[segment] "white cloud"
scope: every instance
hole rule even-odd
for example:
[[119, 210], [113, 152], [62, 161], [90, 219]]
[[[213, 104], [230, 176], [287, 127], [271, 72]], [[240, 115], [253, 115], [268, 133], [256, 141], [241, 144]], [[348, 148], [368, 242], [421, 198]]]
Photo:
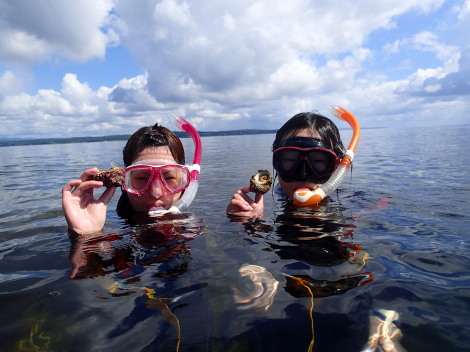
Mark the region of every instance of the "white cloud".
[[86, 82], [83, 83], [79, 82], [76, 75], [68, 73], [64, 77], [62, 81], [61, 94], [64, 98], [71, 102], [74, 106], [81, 107], [86, 106], [91, 99], [92, 92], [89, 86]]
[[0, 38], [0, 60], [7, 60], [25, 64], [29, 64], [48, 59], [55, 55], [62, 56], [73, 60], [84, 61], [94, 57], [103, 58], [108, 44], [116, 39], [115, 34], [109, 39], [103, 28], [109, 19], [109, 13], [113, 4], [111, 0], [77, 0], [70, 2], [55, 0], [46, 2], [38, 1], [18, 0], [12, 1], [0, 0], [0, 30], [2, 34]]
[[[0, 104], [0, 136], [23, 133], [34, 118], [34, 134], [64, 135], [129, 133], [172, 112], [186, 116], [202, 130], [218, 130], [238, 128], [277, 128], [290, 116], [302, 110], [317, 109], [326, 114], [328, 104], [342, 104], [362, 117], [362, 124], [371, 126], [403, 121], [420, 120], [419, 109], [423, 109], [423, 116], [432, 111], [452, 107], [456, 112], [468, 108], [468, 74], [470, 66], [467, 50], [468, 37], [453, 35], [468, 24], [469, 0], [464, 1], [440, 18], [446, 26], [434, 24], [433, 16], [443, 9], [444, 0], [346, 1], [295, 0], [223, 1], [142, 0], [138, 2], [123, 0], [77, 0], [72, 3], [50, 0], [48, 8], [39, 2], [0, 0], [0, 70]], [[116, 85], [94, 88], [73, 71], [63, 75], [61, 87], [56, 90], [40, 89], [30, 94], [25, 94], [29, 76], [17, 73], [10, 63], [16, 61], [25, 65], [64, 58], [77, 62], [105, 58], [105, 49], [115, 45], [125, 45], [145, 70], [144, 74], [116, 80]], [[407, 30], [400, 21], [403, 15], [414, 16], [427, 25]], [[414, 59], [416, 52], [426, 58], [426, 62]], [[377, 40], [374, 36], [377, 32], [384, 35]], [[389, 66], [380, 66], [386, 60]]]
[[396, 40], [391, 43], [387, 43], [384, 47], [384, 52], [387, 54], [395, 54], [399, 52], [401, 44], [400, 40]]
[[8, 71], [7, 71], [2, 75], [0, 75], [0, 99], [5, 96], [12, 94], [17, 94], [19, 93], [24, 89], [22, 81], [15, 76], [12, 72]]
[[44, 40], [26, 32], [6, 28], [2, 30], [2, 36], [0, 36], [0, 56], [2, 60], [18, 61], [29, 64], [36, 60], [43, 60], [51, 51], [50, 45]]
[[465, 0], [461, 6], [457, 6], [456, 5], [455, 10], [458, 14], [458, 20], [462, 23], [470, 18], [470, 0]]
[[415, 86], [407, 92], [415, 95], [439, 97], [443, 99], [449, 99], [449, 96], [466, 96], [470, 95], [470, 47], [462, 52], [462, 55], [459, 60], [457, 70], [444, 75], [438, 74], [428, 74], [425, 78], [421, 80], [420, 84]]
[[458, 69], [458, 61], [460, 57], [460, 49], [456, 46], [446, 45], [439, 41], [438, 36], [430, 32], [426, 31], [417, 34], [413, 39], [413, 41], [417, 48], [421, 50], [426, 51], [434, 52], [438, 58], [443, 64], [443, 74], [454, 72]]
[[153, 17], [156, 23], [165, 22], [183, 27], [188, 27], [194, 24], [191, 14], [189, 4], [185, 2], [178, 2], [174, 0], [164, 0], [156, 4], [154, 8]]
[[[426, 13], [443, 1], [398, 1], [387, 3], [379, 3], [370, 1], [346, 2], [332, 2], [296, 0], [290, 1], [225, 1], [222, 6], [213, 2], [198, 2], [166, 0], [161, 2], [155, 1], [145, 1], [145, 6], [137, 8], [125, 0], [117, 3], [117, 13], [125, 19], [130, 30], [124, 41], [147, 70], [150, 92], [161, 102], [176, 102], [212, 100], [225, 104], [235, 103], [239, 98], [254, 97], [253, 104], [257, 104], [257, 100], [283, 97], [288, 86], [298, 85], [291, 92], [322, 90], [317, 73], [325, 69], [309, 58], [313, 55], [330, 55], [333, 63], [338, 61], [336, 56], [349, 51], [359, 50], [372, 30], [394, 27], [393, 17], [416, 8]], [[363, 67], [351, 64], [347, 69], [339, 69], [328, 78], [329, 83], [336, 78], [351, 77]], [[278, 95], [273, 96], [270, 84], [277, 83], [289, 71], [289, 76], [283, 90], [278, 88]]]

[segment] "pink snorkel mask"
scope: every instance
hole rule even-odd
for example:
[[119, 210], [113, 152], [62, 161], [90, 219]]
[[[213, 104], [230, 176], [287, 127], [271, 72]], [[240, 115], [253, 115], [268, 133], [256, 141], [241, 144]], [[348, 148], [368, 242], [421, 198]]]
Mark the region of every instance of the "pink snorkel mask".
[[200, 164], [202, 152], [202, 145], [200, 137], [196, 129], [188, 122], [184, 119], [174, 115], [169, 116], [174, 120], [177, 128], [181, 131], [188, 133], [192, 138], [194, 145], [194, 156], [192, 165], [185, 165], [188, 170], [189, 168], [189, 186], [186, 187], [182, 196], [169, 210], [158, 207], [152, 208], [148, 211], [150, 216], [157, 216], [169, 212], [177, 213], [188, 208], [194, 199], [198, 189], [198, 183], [200, 171]]

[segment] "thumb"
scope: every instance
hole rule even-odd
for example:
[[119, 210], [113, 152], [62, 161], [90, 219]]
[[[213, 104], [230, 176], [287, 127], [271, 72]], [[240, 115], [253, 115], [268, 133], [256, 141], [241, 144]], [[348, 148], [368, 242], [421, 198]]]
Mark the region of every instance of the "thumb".
[[102, 202], [107, 206], [110, 201], [112, 198], [116, 191], [116, 187], [109, 187], [103, 192], [99, 199]]
[[264, 200], [264, 194], [260, 192], [256, 192], [255, 196], [254, 201], [256, 204], [263, 204]]

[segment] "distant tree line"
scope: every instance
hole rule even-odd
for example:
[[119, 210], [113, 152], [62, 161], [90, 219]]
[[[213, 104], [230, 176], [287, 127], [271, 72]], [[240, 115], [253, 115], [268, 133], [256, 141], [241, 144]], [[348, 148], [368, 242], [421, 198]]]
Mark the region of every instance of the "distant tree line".
[[[93, 142], [112, 141], [127, 140], [131, 135], [111, 135], [109, 136], [87, 137], [52, 138], [49, 138], [21, 140], [8, 140], [0, 141], [0, 147], [12, 146], [31, 145], [57, 144], [76, 143], [84, 143]], [[199, 132], [201, 137], [214, 136], [250, 135], [263, 134], [273, 134], [277, 132], [277, 130], [246, 129], [244, 130], [235, 130], [211, 132]], [[186, 138], [190, 136], [184, 132], [177, 131], [176, 134], [181, 138]]]

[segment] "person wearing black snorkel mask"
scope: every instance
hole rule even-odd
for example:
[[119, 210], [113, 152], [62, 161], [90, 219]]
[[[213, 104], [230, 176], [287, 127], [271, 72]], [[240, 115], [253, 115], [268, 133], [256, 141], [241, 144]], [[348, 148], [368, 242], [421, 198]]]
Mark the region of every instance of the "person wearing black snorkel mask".
[[[275, 328], [285, 332], [286, 318], [280, 323], [274, 321], [264, 322], [245, 332], [243, 338], [248, 341], [262, 341], [264, 334], [271, 336], [277, 349], [281, 346], [290, 350], [306, 350], [305, 343], [311, 335], [312, 340], [309, 351], [313, 345], [313, 335], [322, 336], [315, 345], [328, 348], [331, 342], [342, 341], [353, 350], [360, 350], [367, 338], [367, 330], [359, 331], [356, 327], [369, 317], [365, 314], [357, 314], [351, 319], [349, 313], [360, 310], [358, 300], [351, 299], [362, 293], [358, 288], [374, 281], [373, 273], [364, 268], [369, 257], [360, 244], [353, 241], [355, 227], [352, 223], [353, 219], [344, 214], [341, 207], [330, 207], [326, 204], [305, 205], [296, 203], [296, 197], [302, 188], [316, 192], [327, 188], [343, 168], [348, 170], [359, 135], [353, 131], [353, 143], [345, 149], [336, 125], [328, 118], [317, 113], [305, 112], [293, 116], [278, 131], [272, 146], [272, 161], [277, 183], [273, 190], [281, 196], [282, 204], [273, 211], [274, 217], [264, 221], [264, 205], [263, 194], [257, 193], [250, 198], [250, 187], [240, 188], [232, 197], [226, 211], [231, 221], [241, 223], [245, 229], [245, 233], [259, 243], [265, 239], [264, 251], [276, 254], [278, 258], [270, 259], [269, 265], [272, 275], [278, 279], [285, 292], [296, 298], [310, 297], [312, 303], [310, 313], [313, 317], [313, 301], [322, 298], [341, 304], [345, 309], [337, 309], [335, 313], [315, 312], [315, 333], [305, 331], [305, 326], [313, 326], [313, 322], [301, 321], [307, 315], [300, 310], [288, 323], [290, 330], [288, 342], [289, 346], [284, 347], [282, 338], [276, 339]], [[290, 318], [288, 313], [299, 308], [300, 301], [294, 300], [286, 309], [286, 317]], [[336, 329], [339, 320], [347, 329]], [[253, 262], [263, 264], [263, 258], [254, 258]], [[251, 346], [247, 349], [255, 350], [258, 346]]]
[[[329, 179], [343, 157], [346, 151], [341, 140], [337, 126], [328, 118], [317, 113], [305, 112], [294, 116], [285, 123], [278, 131], [272, 146], [273, 156], [273, 165], [278, 180], [277, 191], [285, 195], [292, 201], [296, 189], [303, 188], [314, 190]], [[259, 217], [263, 216], [264, 203], [262, 194], [256, 193], [253, 200], [249, 195], [249, 187], [242, 187], [233, 195], [227, 208], [227, 214], [246, 217]]]

